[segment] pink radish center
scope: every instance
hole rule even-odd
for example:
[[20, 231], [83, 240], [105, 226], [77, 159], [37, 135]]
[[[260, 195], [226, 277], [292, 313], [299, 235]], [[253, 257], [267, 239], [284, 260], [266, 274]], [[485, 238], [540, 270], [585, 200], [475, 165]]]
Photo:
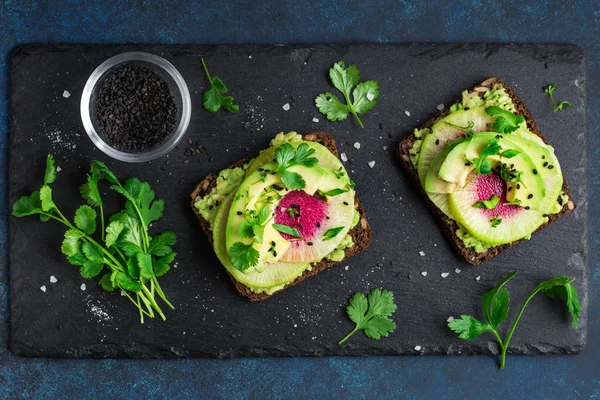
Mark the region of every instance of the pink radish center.
[[488, 209], [484, 208], [480, 209], [486, 216], [491, 217], [499, 215], [500, 218], [509, 218], [520, 211], [520, 207], [515, 205], [503, 205], [507, 202], [506, 195], [506, 185], [503, 179], [495, 174], [491, 174], [487, 175], [478, 175], [469, 185], [476, 185], [476, 193], [477, 201], [490, 200], [494, 194], [495, 195], [501, 198], [497, 206], [493, 209]]
[[[289, 226], [297, 229], [304, 239], [312, 238], [320, 227], [322, 221], [325, 220], [328, 203], [309, 194], [303, 191], [291, 191], [283, 197], [275, 211], [275, 223]], [[287, 234], [279, 232], [285, 239], [291, 240], [295, 238]]]

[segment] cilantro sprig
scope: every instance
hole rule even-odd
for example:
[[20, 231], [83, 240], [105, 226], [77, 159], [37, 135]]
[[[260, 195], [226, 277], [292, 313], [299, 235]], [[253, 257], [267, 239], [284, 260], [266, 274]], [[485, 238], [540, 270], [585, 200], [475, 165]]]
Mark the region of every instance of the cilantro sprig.
[[491, 173], [493, 164], [489, 157], [499, 154], [501, 148], [498, 142], [498, 138], [493, 138], [495, 139], [491, 139], [486, 147], [482, 152], [479, 157], [476, 157], [472, 160], [466, 160], [469, 162], [475, 167], [475, 176], [480, 174], [487, 175]]
[[289, 168], [296, 165], [300, 165], [308, 167], [313, 167], [318, 163], [318, 159], [312, 156], [315, 152], [315, 150], [311, 148], [305, 143], [300, 144], [296, 149], [289, 143], [285, 143], [276, 149], [275, 154], [275, 159], [277, 163], [276, 171], [281, 175], [281, 181], [286, 188], [292, 190], [303, 190], [306, 186], [306, 182], [299, 173], [287, 170]]
[[352, 331], [337, 343], [340, 345], [350, 338], [355, 333], [360, 330], [370, 339], [377, 340], [382, 337], [386, 337], [395, 330], [396, 325], [391, 318], [392, 314], [396, 311], [397, 307], [394, 301], [394, 294], [389, 290], [382, 290], [376, 287], [366, 296], [360, 292], [354, 293], [350, 299], [346, 308], [347, 315], [356, 325]]
[[[30, 196], [23, 196], [14, 203], [12, 212], [15, 217], [38, 215], [42, 221], [56, 220], [67, 227], [61, 247], [62, 252], [70, 263], [80, 267], [80, 274], [85, 278], [92, 278], [104, 273], [98, 283], [107, 291], [120, 290], [139, 311], [141, 324], [146, 316], [154, 319], [156, 312], [163, 320], [167, 319], [156, 300], [156, 294], [171, 308], [175, 308], [167, 299], [160, 286], [157, 278], [168, 272], [176, 254], [171, 250], [177, 238], [173, 231], [165, 231], [153, 237], [148, 232], [150, 223], [161, 219], [164, 209], [164, 200], [155, 199], [155, 193], [148, 183], [140, 181], [136, 178], [128, 178], [123, 185], [104, 164], [98, 161], [92, 161], [86, 184], [80, 186], [80, 193], [87, 203], [77, 208], [72, 222], [63, 214], [53, 200], [51, 184], [57, 179], [57, 172], [52, 155], [48, 155], [43, 185], [39, 191], [34, 191]], [[126, 200], [124, 209], [110, 217], [108, 225], [105, 229], [104, 203], [100, 193], [99, 184], [102, 180], [113, 184], [109, 187], [122, 195]], [[96, 209], [100, 209], [100, 239], [93, 237], [97, 234], [98, 218]]]
[[493, 117], [497, 117], [493, 124], [493, 128], [495, 132], [502, 133], [510, 133], [518, 129], [519, 125], [525, 121], [525, 119], [523, 115], [513, 113], [502, 108], [497, 106], [490, 106], [485, 109], [487, 114]]
[[345, 120], [349, 114], [353, 114], [362, 129], [364, 126], [358, 114], [364, 115], [375, 107], [379, 94], [379, 85], [377, 81], [371, 80], [360, 82], [360, 72], [356, 65], [349, 65], [346, 67], [344, 61], [339, 61], [333, 65], [329, 72], [329, 76], [334, 87], [338, 89], [344, 96], [346, 104], [342, 103], [338, 96], [330, 92], [319, 94], [315, 99], [315, 104], [321, 113], [325, 115], [331, 121], [338, 121]]
[[473, 208], [478, 208], [495, 209], [498, 204], [501, 198], [494, 194], [489, 200], [485, 200], [479, 201], [473, 204]]
[[215, 114], [222, 106], [225, 110], [235, 113], [239, 110], [239, 106], [233, 103], [234, 99], [232, 96], [223, 96], [229, 90], [218, 76], [211, 76], [203, 58], [200, 58], [206, 75], [210, 83], [211, 88], [203, 93], [203, 105], [206, 110]]
[[571, 106], [570, 102], [566, 101], [562, 101], [557, 104], [556, 103], [554, 98], [553, 93], [557, 89], [557, 85], [555, 83], [551, 83], [545, 88], [544, 89], [544, 93], [548, 94], [551, 100], [554, 112], [561, 111], [564, 109], [570, 108]]
[[573, 326], [577, 328], [581, 306], [579, 302], [576, 288], [572, 284], [574, 278], [570, 279], [565, 277], [555, 277], [541, 283], [528, 295], [504, 340], [500, 337], [499, 326], [509, 317], [509, 291], [504, 286], [518, 273], [514, 271], [505, 277], [490, 291], [484, 294], [482, 300], [482, 306], [485, 322], [481, 321], [470, 315], [462, 315], [460, 319], [455, 319], [448, 324], [449, 328], [458, 334], [461, 339], [472, 340], [487, 332], [494, 334], [500, 346], [501, 352], [500, 368], [503, 369], [505, 365], [506, 355], [511, 339], [527, 305], [536, 294], [541, 292], [552, 299], [557, 298], [566, 304], [572, 319]]

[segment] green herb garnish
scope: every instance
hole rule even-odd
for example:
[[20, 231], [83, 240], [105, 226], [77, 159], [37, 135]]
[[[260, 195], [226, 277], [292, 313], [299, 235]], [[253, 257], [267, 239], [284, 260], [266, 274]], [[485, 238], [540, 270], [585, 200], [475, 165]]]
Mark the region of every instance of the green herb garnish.
[[346, 336], [337, 343], [341, 345], [357, 331], [362, 330], [369, 339], [377, 340], [382, 337], [386, 337], [395, 330], [396, 325], [390, 317], [396, 311], [397, 307], [394, 301], [394, 294], [389, 290], [382, 290], [377, 288], [372, 290], [367, 296], [360, 292], [355, 292], [349, 300], [346, 310], [348, 316], [356, 325], [354, 329]]
[[332, 239], [338, 235], [344, 228], [343, 226], [340, 227], [332, 228], [326, 231], [323, 236], [323, 241], [327, 241]]
[[291, 218], [294, 218], [297, 214], [298, 216], [300, 215], [299, 211], [292, 207], [289, 207], [285, 210]]
[[273, 228], [280, 232], [284, 233], [297, 238], [302, 238], [302, 236], [296, 228], [287, 225], [279, 224], [272, 224]]
[[516, 206], [521, 206], [522, 203], [520, 199], [516, 198], [511, 202], [502, 203], [504, 204], [502, 205], [509, 206], [511, 205]]
[[306, 182], [299, 173], [288, 171], [288, 168], [296, 165], [300, 165], [308, 167], [313, 167], [318, 163], [318, 159], [312, 156], [315, 152], [315, 150], [311, 148], [305, 143], [300, 144], [296, 150], [290, 143], [285, 143], [276, 149], [275, 154], [275, 158], [278, 165], [276, 170], [281, 176], [281, 181], [286, 188], [292, 190], [301, 190], [305, 188]]
[[509, 306], [509, 291], [503, 286], [518, 273], [514, 271], [505, 277], [490, 291], [484, 294], [482, 300], [482, 307], [486, 322], [482, 322], [469, 315], [461, 315], [461, 319], [455, 319], [448, 324], [451, 330], [457, 333], [461, 339], [473, 340], [483, 333], [489, 332], [494, 334], [500, 346], [501, 352], [501, 369], [505, 367], [506, 352], [516, 327], [528, 303], [540, 291], [553, 299], [557, 297], [567, 305], [568, 310], [572, 317], [572, 325], [577, 328], [581, 306], [578, 299], [577, 291], [572, 284], [575, 278], [558, 277], [552, 278], [538, 285], [527, 297], [511, 327], [504, 341], [501, 339], [498, 329], [499, 325], [508, 318]]
[[473, 207], [478, 208], [495, 209], [501, 198], [496, 195], [493, 195], [489, 200], [485, 200], [479, 201], [473, 204]]
[[211, 88], [203, 93], [203, 105], [206, 110], [213, 113], [217, 112], [221, 107], [230, 112], [237, 112], [239, 109], [239, 105], [233, 104], [234, 98], [231, 96], [224, 96], [228, 89], [217, 75], [212, 78], [202, 57], [201, 61], [206, 75], [210, 83]]
[[524, 116], [519, 114], [515, 114], [500, 107], [496, 106], [492, 106], [485, 109], [487, 114], [493, 117], [498, 117], [493, 124], [493, 128], [495, 132], [502, 133], [510, 133], [518, 129], [519, 125], [525, 121]]
[[522, 178], [522, 172], [515, 169], [505, 164], [501, 164], [498, 170], [500, 177], [507, 182], [516, 183], [520, 183], [526, 188], [528, 187], [523, 183]]
[[495, 139], [490, 140], [487, 146], [482, 152], [479, 157], [476, 157], [472, 160], [468, 160], [475, 168], [475, 176], [480, 174], [487, 175], [491, 173], [493, 164], [489, 157], [496, 155], [500, 152], [501, 148], [498, 142], [498, 138], [493, 138]]
[[[170, 308], [174, 308], [167, 299], [159, 285], [157, 278], [170, 270], [169, 264], [176, 258], [171, 246], [176, 242], [176, 234], [170, 231], [165, 231], [153, 237], [148, 234], [149, 224], [162, 218], [164, 207], [164, 200], [155, 199], [155, 193], [148, 183], [140, 181], [136, 178], [130, 178], [122, 185], [113, 173], [100, 161], [92, 161], [87, 183], [80, 187], [80, 192], [87, 203], [77, 209], [72, 222], [65, 217], [53, 200], [51, 184], [56, 180], [57, 172], [52, 155], [48, 155], [44, 177], [44, 184], [39, 191], [35, 191], [29, 196], [23, 196], [13, 204], [13, 215], [17, 217], [39, 214], [41, 221], [56, 220], [67, 227], [61, 247], [63, 253], [71, 264], [79, 266], [81, 275], [85, 278], [92, 278], [106, 271], [98, 283], [108, 292], [119, 288], [139, 311], [141, 324], [146, 316], [154, 319], [155, 312], [164, 320], [166, 319], [154, 296], [158, 295]], [[119, 193], [126, 198], [125, 209], [111, 216], [109, 225], [105, 228], [103, 203], [98, 185], [101, 179], [112, 183], [111, 189]], [[94, 208], [98, 208], [100, 212], [101, 239], [92, 237], [97, 231], [97, 222], [98, 216]]]
[[512, 158], [516, 156], [521, 153], [520, 151], [512, 149], [511, 149], [501, 152], [500, 155], [501, 157], [510, 158]]
[[330, 69], [329, 74], [332, 83], [344, 96], [346, 104], [341, 102], [338, 96], [329, 92], [320, 94], [315, 99], [315, 103], [320, 112], [325, 115], [331, 121], [338, 121], [345, 120], [349, 113], [353, 114], [358, 122], [361, 128], [365, 128], [358, 114], [365, 114], [373, 109], [379, 96], [379, 85], [377, 81], [371, 80], [360, 82], [360, 73], [356, 65], [350, 65], [346, 67], [344, 61], [339, 61]]
[[502, 221], [502, 218], [499, 218], [499, 215], [501, 214], [496, 214], [498, 215], [492, 217], [490, 220], [491, 226], [494, 228], [500, 225]]
[[230, 257], [231, 262], [234, 267], [240, 271], [244, 271], [253, 266], [257, 265], [259, 258], [259, 252], [253, 247], [253, 243], [249, 244], [245, 244], [241, 242], [235, 242], [228, 250]]
[[566, 101], [562, 101], [559, 103], [557, 105], [553, 96], [553, 92], [557, 89], [557, 85], [555, 83], [551, 83], [548, 87], [544, 88], [544, 92], [549, 95], [550, 98], [552, 103], [554, 113], [555, 112], [560, 111], [564, 109], [570, 108], [571, 106], [570, 102]]

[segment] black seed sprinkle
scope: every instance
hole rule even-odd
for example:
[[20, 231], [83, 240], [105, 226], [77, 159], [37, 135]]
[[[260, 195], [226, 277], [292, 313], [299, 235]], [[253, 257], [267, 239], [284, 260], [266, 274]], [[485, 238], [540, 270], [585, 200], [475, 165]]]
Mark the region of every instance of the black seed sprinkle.
[[514, 164], [511, 164], [510, 167], [512, 170], [514, 168]]
[[538, 171], [535, 169], [533, 169], [533, 174], [536, 175], [538, 174]]
[[317, 228], [320, 228], [321, 225], [320, 222], [317, 222], [316, 224]]
[[465, 166], [470, 166], [471, 165], [468, 161], [467, 163], [466, 161]]
[[241, 215], [240, 216], [244, 214], [240, 211], [237, 211], [237, 215]]
[[273, 247], [277, 246], [276, 245], [276, 244], [273, 240], [271, 243], [272, 248]]
[[307, 242], [308, 247], [309, 246], [312, 246], [314, 244], [311, 242]]
[[331, 218], [328, 216], [326, 216], [326, 219], [329, 220]]
[[529, 194], [527, 198], [530, 199], [534, 198], [533, 197], [533, 194]]
[[530, 210], [530, 206], [526, 206], [525, 209], [526, 210]]
[[522, 186], [518, 183], [516, 186], [517, 189], [520, 189], [521, 187]]
[[545, 159], [545, 155], [541, 155], [543, 156], [540, 158]]
[[439, 145], [440, 142], [439, 139], [436, 139], [436, 143], [435, 141], [436, 145]]
[[513, 187], [511, 185], [508, 189], [508, 193], [509, 192], [511, 191]]
[[274, 249], [273, 253], [274, 257], [277, 257], [277, 253]]
[[547, 161], [543, 163], [543, 167], [544, 167], [548, 166], [548, 162]]
[[549, 165], [548, 168], [548, 169], [552, 169], [555, 167], [553, 165]]
[[543, 217], [548, 217], [548, 214], [543, 214]]
[[348, 202], [344, 201], [343, 204], [347, 206], [348, 204], [349, 206]]
[[213, 205], [209, 205], [209, 210], [212, 210], [213, 209]]

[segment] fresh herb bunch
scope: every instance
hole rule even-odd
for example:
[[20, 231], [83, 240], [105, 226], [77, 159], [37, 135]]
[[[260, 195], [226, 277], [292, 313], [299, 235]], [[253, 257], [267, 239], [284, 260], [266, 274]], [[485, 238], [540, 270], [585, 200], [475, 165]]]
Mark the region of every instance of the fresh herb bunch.
[[557, 85], [554, 83], [552, 83], [547, 86], [549, 87], [544, 88], [544, 93], [548, 94], [551, 100], [554, 112], [561, 111], [564, 109], [570, 108], [571, 106], [570, 102], [566, 101], [562, 101], [559, 103], [557, 105], [553, 96], [553, 92], [557, 89]]
[[[157, 278], [168, 272], [176, 255], [171, 246], [175, 244], [176, 236], [173, 231], [165, 231], [153, 237], [148, 234], [149, 224], [162, 218], [164, 207], [164, 200], [155, 199], [155, 194], [148, 183], [140, 181], [136, 178], [127, 179], [123, 185], [105, 165], [98, 161], [92, 161], [86, 184], [80, 186], [80, 193], [87, 203], [79, 207], [75, 213], [73, 223], [65, 217], [53, 200], [51, 185], [57, 179], [57, 172], [52, 155], [48, 155], [44, 178], [44, 184], [41, 189], [19, 199], [13, 204], [13, 216], [20, 217], [39, 214], [41, 221], [55, 220], [70, 228], [65, 232], [61, 250], [71, 264], [79, 266], [81, 275], [85, 278], [95, 277], [104, 272], [98, 283], [107, 291], [118, 289], [138, 308], [142, 324], [145, 316], [154, 318], [156, 312], [164, 321], [166, 317], [156, 301], [156, 294], [173, 310], [173, 305], [168, 301], [158, 282]], [[111, 216], [105, 229], [104, 205], [98, 183], [103, 180], [113, 184], [109, 187], [126, 198], [125, 209]], [[98, 234], [96, 209], [100, 210], [100, 225], [99, 240], [91, 235]]]
[[206, 110], [215, 114], [222, 106], [225, 110], [235, 113], [239, 110], [239, 106], [233, 103], [234, 99], [232, 96], [223, 96], [229, 90], [218, 76], [211, 76], [203, 58], [200, 58], [206, 75], [210, 83], [211, 88], [203, 93], [203, 105]]
[[389, 290], [382, 290], [375, 287], [366, 297], [362, 292], [357, 292], [352, 295], [346, 308], [347, 314], [352, 321], [356, 324], [355, 328], [337, 343], [341, 345], [357, 331], [362, 330], [369, 339], [377, 340], [382, 337], [386, 337], [395, 330], [396, 325], [391, 318], [392, 314], [396, 311], [397, 307], [394, 301], [394, 294]]
[[523, 115], [513, 113], [502, 108], [497, 106], [490, 106], [485, 109], [487, 114], [493, 117], [497, 117], [493, 124], [493, 128], [495, 132], [502, 133], [510, 133], [518, 129], [519, 125], [525, 121], [525, 119]]
[[566, 304], [572, 319], [573, 326], [577, 328], [581, 306], [578, 299], [577, 291], [571, 283], [575, 280], [564, 277], [554, 277], [538, 285], [527, 297], [511, 327], [505, 339], [501, 339], [498, 326], [508, 318], [509, 306], [509, 291], [503, 286], [518, 273], [514, 271], [505, 277], [490, 291], [484, 294], [482, 300], [482, 307], [486, 322], [481, 321], [469, 315], [462, 315], [460, 319], [455, 319], [448, 324], [449, 328], [458, 334], [461, 339], [472, 340], [487, 332], [493, 333], [499, 343], [501, 351], [501, 370], [505, 365], [506, 355], [511, 339], [523, 313], [530, 300], [538, 293], [542, 292], [552, 299], [557, 298]]
[[325, 115], [331, 121], [338, 121], [345, 120], [350, 112], [355, 117], [361, 128], [365, 128], [358, 114], [365, 114], [374, 108], [379, 95], [379, 85], [377, 81], [371, 80], [360, 82], [360, 72], [356, 65], [350, 65], [346, 67], [344, 61], [339, 61], [330, 69], [329, 74], [333, 86], [339, 90], [344, 96], [346, 104], [341, 102], [338, 96], [329, 92], [320, 94], [315, 99], [315, 103], [320, 112]]

